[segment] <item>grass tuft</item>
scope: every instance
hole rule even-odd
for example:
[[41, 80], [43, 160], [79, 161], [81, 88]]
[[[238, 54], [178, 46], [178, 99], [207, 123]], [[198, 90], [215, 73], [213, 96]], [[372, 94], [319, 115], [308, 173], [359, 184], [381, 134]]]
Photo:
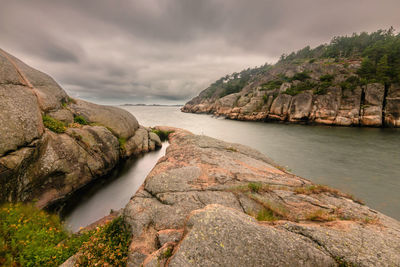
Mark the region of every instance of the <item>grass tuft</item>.
[[66, 131], [66, 127], [63, 122], [60, 121], [55, 119], [48, 115], [44, 115], [42, 118], [44, 126], [50, 130], [56, 133], [63, 133]]
[[74, 117], [74, 122], [82, 125], [89, 125], [88, 121], [82, 116], [80, 115]]

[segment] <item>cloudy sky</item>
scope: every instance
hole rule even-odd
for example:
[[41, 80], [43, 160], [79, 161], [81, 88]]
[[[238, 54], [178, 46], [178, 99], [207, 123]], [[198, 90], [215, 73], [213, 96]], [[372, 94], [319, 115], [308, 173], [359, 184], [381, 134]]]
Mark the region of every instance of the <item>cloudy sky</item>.
[[108, 104], [135, 103], [184, 103], [221, 76], [247, 68], [275, 62], [281, 54], [297, 50], [307, 45], [314, 46], [328, 42], [334, 35], [344, 35], [362, 31], [371, 31], [392, 26], [400, 30], [400, 0], [392, 0], [250, 0], [95, 0], [91, 1], [75, 0], [1, 0], [0, 11], [0, 47], [18, 57], [30, 65], [49, 74], [58, 81], [71, 96]]

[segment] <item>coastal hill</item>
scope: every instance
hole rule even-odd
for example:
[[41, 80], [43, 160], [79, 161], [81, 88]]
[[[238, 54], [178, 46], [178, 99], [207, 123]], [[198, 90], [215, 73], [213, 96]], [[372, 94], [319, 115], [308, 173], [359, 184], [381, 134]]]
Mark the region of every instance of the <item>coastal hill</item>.
[[142, 127], [131, 113], [115, 107], [98, 105], [69, 97], [63, 89], [49, 76], [28, 66], [18, 59], [0, 49], [0, 201], [30, 201], [36, 198], [38, 207], [47, 206], [55, 201], [63, 199], [73, 192], [97, 178], [106, 174], [115, 167], [122, 158], [154, 149], [162, 144], [157, 135]]
[[181, 110], [185, 112], [200, 113], [208, 113], [236, 120], [263, 121], [284, 121], [295, 123], [323, 124], [346, 126], [400, 127], [400, 35], [395, 35], [393, 29], [376, 31], [370, 34], [364, 33], [341, 37], [335, 37], [329, 44], [321, 45], [313, 49], [308, 46], [296, 52], [286, 55], [282, 55], [279, 61], [274, 65], [267, 64], [263, 66], [224, 76], [215, 82], [186, 104]]
[[[153, 130], [166, 136], [170, 143], [165, 156], [158, 161], [137, 192], [132, 191], [132, 197], [121, 211], [114, 212], [99, 221], [106, 226], [93, 223], [93, 230], [85, 229], [75, 235], [64, 233], [55, 238], [61, 230], [61, 225], [54, 216], [46, 216], [43, 211], [36, 212], [20, 203], [2, 205], [0, 211], [0, 264], [8, 266], [56, 266], [64, 261], [63, 266], [301, 266], [400, 266], [400, 222], [368, 207], [354, 197], [334, 189], [316, 184], [290, 173], [261, 153], [247, 146], [225, 142], [202, 135], [196, 135], [182, 129], [158, 126]], [[49, 76], [30, 67], [4, 51], [0, 49], [0, 202], [33, 202], [42, 209], [58, 200], [65, 200], [72, 193], [113, 169], [122, 158], [155, 149], [162, 142], [155, 133], [141, 126], [132, 114], [119, 108], [98, 105], [69, 97], [61, 87]]]

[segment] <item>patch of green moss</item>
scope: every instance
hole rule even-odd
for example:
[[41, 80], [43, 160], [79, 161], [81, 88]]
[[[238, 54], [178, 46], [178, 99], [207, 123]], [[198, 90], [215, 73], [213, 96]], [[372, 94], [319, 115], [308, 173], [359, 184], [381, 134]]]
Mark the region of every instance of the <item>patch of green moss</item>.
[[89, 125], [89, 124], [85, 118], [83, 116], [79, 115], [74, 117], [74, 122], [82, 125]]
[[161, 141], [164, 141], [168, 139], [169, 134], [173, 132], [174, 131], [166, 131], [155, 129], [153, 129], [152, 132], [158, 135]]
[[44, 126], [52, 131], [56, 133], [63, 133], [66, 131], [66, 127], [63, 122], [60, 121], [55, 119], [48, 115], [45, 115], [42, 117]]
[[119, 146], [121, 150], [125, 150], [126, 138], [120, 137], [119, 139], [118, 137]]

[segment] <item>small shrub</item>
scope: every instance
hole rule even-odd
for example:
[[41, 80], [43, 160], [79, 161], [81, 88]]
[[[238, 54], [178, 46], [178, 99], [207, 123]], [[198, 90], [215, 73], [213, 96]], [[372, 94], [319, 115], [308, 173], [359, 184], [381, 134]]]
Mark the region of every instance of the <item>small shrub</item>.
[[296, 81], [294, 80], [304, 81], [310, 78], [311, 78], [307, 72], [305, 71], [297, 73], [292, 77], [291, 76], [290, 81]]
[[260, 183], [252, 182], [248, 184], [248, 188], [249, 188], [251, 192], [258, 193], [262, 188], [262, 184]]
[[262, 208], [258, 213], [256, 217], [257, 220], [260, 221], [274, 221], [278, 220], [278, 219], [271, 210], [265, 209], [267, 208]]
[[82, 254], [79, 258], [77, 262], [79, 266], [126, 266], [128, 255], [128, 249], [131, 238], [131, 233], [128, 226], [124, 222], [122, 218], [118, 217], [108, 224], [101, 228], [97, 228], [93, 235], [89, 239], [88, 241], [83, 244], [80, 250]]
[[317, 60], [313, 58], [314, 59], [310, 59], [309, 62], [309, 63], [313, 63]]
[[168, 247], [164, 252], [163, 255], [162, 253], [163, 258], [170, 258], [172, 255], [173, 250], [172, 247]]
[[282, 86], [283, 81], [281, 80], [270, 80], [272, 81], [268, 81], [268, 82], [261, 85], [261, 90], [274, 90], [280, 88], [281, 84]]
[[158, 135], [161, 141], [164, 141], [168, 139], [169, 134], [173, 132], [174, 131], [166, 131], [155, 129], [153, 129], [152, 132]]
[[314, 83], [310, 81], [304, 81], [306, 82], [302, 82], [297, 85], [293, 85], [284, 92], [286, 94], [294, 96], [302, 92], [307, 90], [311, 90], [318, 86]]
[[74, 118], [74, 122], [82, 125], [87, 125], [89, 124], [85, 118], [83, 116], [79, 115], [80, 116], [75, 116]]
[[125, 150], [126, 138], [121, 137], [119, 138], [118, 139], [120, 150]]
[[268, 100], [268, 96], [267, 95], [263, 95], [263, 101], [265, 104]]
[[63, 122], [57, 120], [48, 115], [45, 115], [42, 117], [44, 126], [50, 130], [56, 133], [64, 133], [66, 130], [66, 128]]
[[320, 76], [319, 80], [322, 82], [332, 82], [335, 76], [331, 74], [326, 74], [321, 76]]

